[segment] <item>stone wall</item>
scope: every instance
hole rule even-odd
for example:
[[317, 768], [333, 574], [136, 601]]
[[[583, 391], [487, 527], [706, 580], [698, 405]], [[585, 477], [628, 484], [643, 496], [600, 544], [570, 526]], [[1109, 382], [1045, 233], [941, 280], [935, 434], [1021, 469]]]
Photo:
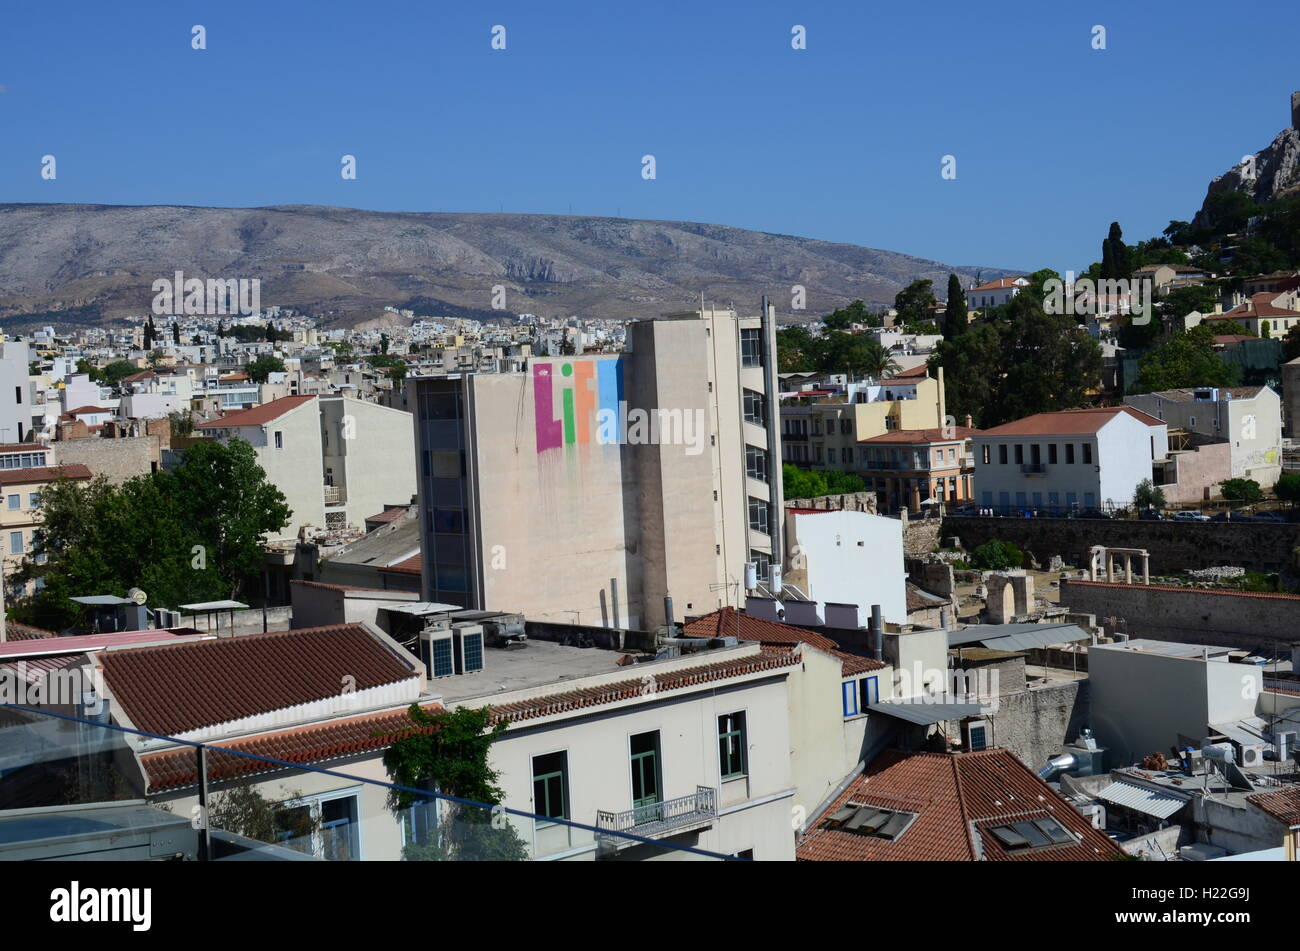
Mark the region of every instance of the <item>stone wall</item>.
[[1252, 650], [1269, 647], [1279, 642], [1290, 644], [1300, 643], [1300, 596], [1094, 582], [1072, 581], [1064, 578], [1061, 582], [1061, 602], [1075, 611], [1095, 614], [1098, 618], [1123, 617], [1129, 636]]
[[1300, 543], [1300, 523], [1164, 522], [1130, 520], [950, 517], [944, 520], [943, 536], [957, 535], [968, 552], [993, 539], [1011, 541], [1045, 567], [1055, 554], [1075, 567], [1087, 567], [1089, 549], [1095, 545], [1117, 548], [1140, 548], [1149, 550], [1151, 575], [1174, 574], [1183, 570], [1232, 565], [1263, 572], [1296, 572], [1296, 550]]
[[[1089, 682], [1085, 679], [1057, 683], [1000, 696], [996, 712], [983, 717], [991, 722], [991, 743], [1009, 750], [1027, 766], [1035, 770], [1043, 766], [1048, 759], [1060, 753], [1063, 745], [1076, 737], [1089, 721]], [[961, 736], [961, 721], [950, 721], [944, 727], [949, 737]]]
[[54, 444], [55, 458], [59, 464], [85, 464], [94, 476], [105, 475], [114, 484], [119, 484], [134, 476], [147, 474], [157, 468], [160, 461], [160, 436], [149, 435], [130, 438], [72, 438], [61, 440]]
[[942, 521], [937, 518], [909, 518], [903, 517], [904, 553], [909, 556], [921, 555], [935, 551], [939, 546]]
[[799, 499], [785, 499], [785, 508], [795, 508], [825, 510], [840, 510], [864, 512], [871, 514], [877, 514], [876, 492], [860, 492], [821, 496], [813, 498]]

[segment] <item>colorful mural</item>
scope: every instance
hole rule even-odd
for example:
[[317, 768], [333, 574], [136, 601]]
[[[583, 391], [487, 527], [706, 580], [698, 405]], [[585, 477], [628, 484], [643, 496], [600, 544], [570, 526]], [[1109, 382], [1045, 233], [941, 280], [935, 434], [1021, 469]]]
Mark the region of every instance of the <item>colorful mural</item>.
[[623, 441], [619, 439], [601, 438], [599, 419], [622, 419], [623, 381], [623, 357], [615, 359], [535, 362], [531, 365], [535, 414], [536, 450], [539, 454], [547, 450], [566, 446]]

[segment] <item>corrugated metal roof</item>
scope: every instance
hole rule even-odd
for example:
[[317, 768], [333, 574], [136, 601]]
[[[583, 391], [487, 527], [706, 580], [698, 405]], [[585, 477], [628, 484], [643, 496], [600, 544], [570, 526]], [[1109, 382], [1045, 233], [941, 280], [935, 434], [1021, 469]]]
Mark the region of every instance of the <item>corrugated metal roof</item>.
[[995, 650], [1010, 651], [1024, 650], [1088, 639], [1089, 635], [1076, 625], [1070, 624], [1039, 625], [1035, 624], [1007, 624], [1003, 625], [975, 625], [961, 629], [949, 631], [948, 640], [950, 648], [976, 644]]
[[980, 715], [983, 711], [983, 707], [980, 703], [960, 702], [948, 697], [938, 697], [930, 700], [919, 698], [904, 698], [888, 700], [869, 707], [868, 711], [886, 714], [919, 725], [929, 725], [950, 720]]
[[1097, 794], [1100, 799], [1162, 819], [1166, 819], [1187, 804], [1189, 800], [1175, 795], [1117, 781], [1112, 783]]

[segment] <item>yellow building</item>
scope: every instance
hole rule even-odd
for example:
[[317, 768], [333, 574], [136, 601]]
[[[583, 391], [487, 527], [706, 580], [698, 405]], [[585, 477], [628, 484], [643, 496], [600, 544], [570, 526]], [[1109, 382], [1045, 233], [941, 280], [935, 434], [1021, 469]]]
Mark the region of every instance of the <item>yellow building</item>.
[[[0, 445], [0, 543], [3, 547], [3, 573], [7, 583], [31, 550], [40, 525], [40, 498], [46, 487], [61, 478], [83, 481], [91, 480], [90, 470], [83, 464], [60, 466], [54, 464], [53, 451], [50, 447], [33, 444]], [[29, 592], [10, 590], [11, 595], [21, 595]]]

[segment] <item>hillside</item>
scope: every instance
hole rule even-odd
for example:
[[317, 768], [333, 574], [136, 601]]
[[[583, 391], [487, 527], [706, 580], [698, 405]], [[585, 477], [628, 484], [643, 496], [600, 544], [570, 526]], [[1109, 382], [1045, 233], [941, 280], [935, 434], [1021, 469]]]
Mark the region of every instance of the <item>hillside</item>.
[[689, 306], [701, 297], [753, 309], [762, 293], [772, 294], [781, 313], [789, 313], [791, 284], [807, 287], [807, 316], [820, 315], [860, 297], [870, 304], [890, 304], [898, 290], [914, 279], [931, 278], [941, 293], [950, 273], [991, 278], [1012, 272], [991, 268], [955, 267], [888, 251], [709, 224], [569, 216], [443, 213], [392, 213], [319, 206], [285, 206], [249, 209], [154, 206], [0, 204], [0, 317], [8, 327], [38, 321], [49, 311], [87, 323], [149, 311], [152, 281], [181, 269], [187, 277], [256, 278], [262, 280], [262, 304], [298, 307], [346, 325], [375, 320], [386, 304], [430, 315], [502, 317], [490, 304], [493, 285], [506, 287], [506, 313], [530, 312], [545, 316], [640, 317]]

